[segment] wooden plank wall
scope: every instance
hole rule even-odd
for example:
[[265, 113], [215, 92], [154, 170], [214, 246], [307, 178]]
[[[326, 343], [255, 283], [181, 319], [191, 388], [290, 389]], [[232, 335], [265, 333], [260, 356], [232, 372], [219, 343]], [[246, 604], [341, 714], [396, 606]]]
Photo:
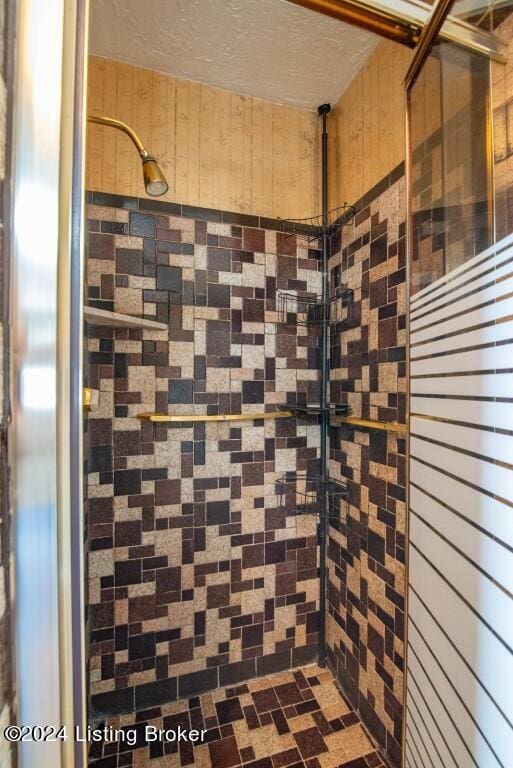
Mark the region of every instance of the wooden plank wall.
[[411, 55], [410, 49], [384, 39], [376, 48], [334, 107], [329, 122], [331, 162], [330, 185], [330, 206], [334, 207], [345, 202], [354, 203], [405, 159], [405, 134], [404, 79]]
[[[319, 121], [316, 113], [288, 107], [189, 81], [119, 62], [91, 56], [89, 70], [89, 112], [105, 114], [129, 122], [162, 165], [170, 186], [166, 199], [188, 204], [266, 216], [305, 217], [317, 213], [319, 205]], [[121, 132], [90, 124], [87, 149], [87, 189], [144, 197], [139, 161], [129, 141]]]

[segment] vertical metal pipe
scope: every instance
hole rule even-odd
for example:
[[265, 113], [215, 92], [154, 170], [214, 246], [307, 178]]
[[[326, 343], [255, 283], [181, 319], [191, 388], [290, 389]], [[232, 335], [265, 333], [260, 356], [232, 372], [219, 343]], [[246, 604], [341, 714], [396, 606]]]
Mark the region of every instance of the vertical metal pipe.
[[329, 423], [328, 412], [329, 356], [328, 299], [328, 270], [329, 248], [328, 223], [328, 147], [327, 116], [331, 109], [330, 104], [323, 104], [318, 109], [318, 113], [322, 118], [322, 220], [323, 227], [322, 248], [322, 296], [323, 316], [321, 346], [321, 380], [320, 403], [321, 408], [320, 463], [321, 486], [322, 492], [319, 521], [319, 536], [320, 558], [319, 576], [320, 580], [320, 613], [318, 663], [322, 668], [326, 663], [326, 610], [327, 566], [328, 510], [327, 486], [328, 474], [327, 435]]

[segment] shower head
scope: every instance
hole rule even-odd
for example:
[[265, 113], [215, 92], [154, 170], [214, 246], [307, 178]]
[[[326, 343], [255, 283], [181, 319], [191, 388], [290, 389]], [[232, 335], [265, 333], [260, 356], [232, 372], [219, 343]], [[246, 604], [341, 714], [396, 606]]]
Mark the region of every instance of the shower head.
[[122, 131], [127, 134], [137, 149], [142, 161], [143, 178], [146, 191], [149, 196], [163, 196], [168, 190], [168, 184], [158, 164], [153, 156], [148, 152], [135, 132], [131, 127], [121, 121], [109, 117], [96, 115], [89, 115], [87, 119], [91, 122], [112, 127]]
[[159, 166], [156, 161], [151, 155], [147, 155], [142, 161], [142, 166], [145, 189], [148, 195], [153, 196], [163, 196], [168, 190], [168, 184]]

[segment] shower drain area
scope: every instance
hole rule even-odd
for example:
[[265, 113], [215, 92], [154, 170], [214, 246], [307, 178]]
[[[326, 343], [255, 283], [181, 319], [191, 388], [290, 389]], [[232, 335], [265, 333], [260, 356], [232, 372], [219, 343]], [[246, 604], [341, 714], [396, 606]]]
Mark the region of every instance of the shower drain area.
[[[385, 768], [385, 763], [365, 732], [359, 718], [341, 694], [330, 671], [314, 665], [257, 679], [237, 686], [223, 689], [187, 700], [181, 700], [138, 714], [135, 723], [133, 714], [109, 719], [106, 725], [114, 729], [136, 729], [140, 737], [132, 748], [122, 743], [91, 745], [90, 768], [180, 768], [185, 765], [201, 768], [343, 768]], [[166, 730], [193, 729], [206, 731], [203, 743], [194, 745], [190, 742], [143, 743], [147, 725]]]

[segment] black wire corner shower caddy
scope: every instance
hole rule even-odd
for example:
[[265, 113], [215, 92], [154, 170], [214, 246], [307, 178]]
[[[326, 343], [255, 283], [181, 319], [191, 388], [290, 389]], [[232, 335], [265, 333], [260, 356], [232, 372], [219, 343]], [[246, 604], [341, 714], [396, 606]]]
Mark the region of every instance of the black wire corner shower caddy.
[[324, 479], [319, 475], [293, 471], [284, 473], [280, 479], [276, 481], [276, 492], [279, 508], [287, 513], [293, 513], [297, 515], [310, 515], [320, 517], [324, 508], [325, 502], [329, 521], [339, 522], [346, 516], [342, 514], [342, 506], [348, 496], [348, 485], [332, 478]]
[[325, 414], [329, 416], [345, 416], [349, 414], [350, 409], [347, 404], [340, 404], [332, 405], [328, 404], [324, 407], [317, 404], [287, 404], [280, 407], [289, 411], [294, 414], [297, 418], [313, 418], [321, 416]]
[[348, 494], [348, 486], [330, 477], [328, 466], [328, 437], [330, 414], [346, 414], [344, 407], [330, 405], [328, 395], [330, 361], [329, 356], [329, 335], [333, 329], [341, 330], [352, 318], [353, 292], [342, 284], [329, 288], [329, 262], [332, 245], [339, 245], [341, 228], [354, 217], [357, 209], [346, 204], [331, 210], [328, 206], [328, 142], [327, 119], [332, 105], [325, 103], [319, 106], [317, 112], [322, 121], [321, 147], [322, 151], [321, 195], [322, 201], [321, 215], [299, 219], [282, 219], [277, 222], [279, 231], [311, 242], [316, 240], [316, 247], [320, 252], [320, 264], [322, 287], [320, 293], [278, 288], [276, 299], [276, 312], [281, 323], [299, 326], [315, 326], [319, 329], [321, 362], [320, 396], [318, 405], [286, 406], [299, 418], [317, 418], [320, 427], [319, 468], [317, 475], [306, 472], [286, 472], [276, 484], [276, 491], [281, 509], [291, 514], [315, 515], [318, 519], [319, 565], [319, 618], [318, 663], [321, 668], [327, 664], [326, 625], [327, 571], [327, 545], [330, 525], [338, 526], [346, 521], [341, 511]]
[[[303, 291], [277, 290], [276, 309], [280, 322], [297, 326], [318, 327], [352, 321], [351, 309], [353, 301], [353, 290], [342, 284], [320, 294]], [[280, 230], [286, 234], [304, 239], [309, 243], [316, 241], [328, 241], [356, 214], [355, 206], [345, 204], [317, 216], [298, 219], [279, 219]]]
[[344, 203], [344, 204], [318, 215], [310, 217], [294, 219], [295, 218], [280, 218], [277, 220], [280, 227], [280, 231], [291, 236], [295, 236], [303, 239], [310, 243], [316, 240], [320, 240], [325, 236], [331, 237], [337, 233], [343, 225], [347, 223], [357, 212], [355, 206]]
[[351, 310], [353, 299], [353, 291], [343, 284], [330, 291], [326, 298], [321, 295], [297, 291], [277, 290], [276, 305], [279, 321], [285, 324], [312, 327], [321, 327], [325, 324], [333, 324], [351, 320]]

